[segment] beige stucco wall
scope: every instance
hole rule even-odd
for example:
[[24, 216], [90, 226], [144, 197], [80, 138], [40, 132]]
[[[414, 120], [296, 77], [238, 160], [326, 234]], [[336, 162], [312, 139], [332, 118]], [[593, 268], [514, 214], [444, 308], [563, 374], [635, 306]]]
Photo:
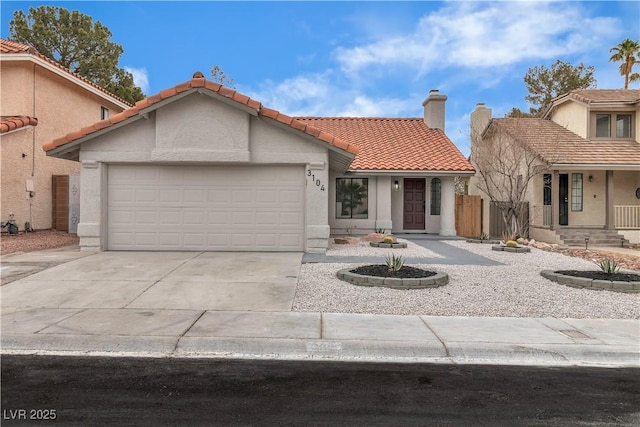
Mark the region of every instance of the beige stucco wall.
[[[102, 106], [109, 108], [112, 115], [123, 110], [119, 107], [30, 61], [0, 61], [1, 114], [5, 116], [14, 115], [26, 115], [38, 118], [38, 125], [32, 128], [2, 135], [1, 154], [1, 184], [2, 190], [0, 214], [4, 222], [9, 213], [14, 213], [19, 229], [23, 231], [25, 222], [29, 221], [34, 229], [47, 229], [52, 227], [52, 175], [79, 175], [80, 167], [77, 162], [48, 157], [42, 149], [44, 143], [99, 121]], [[33, 180], [35, 191], [33, 197], [27, 198], [26, 187], [26, 180]]]
[[[332, 234], [337, 235], [345, 235], [351, 233], [355, 235], [365, 235], [381, 228], [388, 232], [397, 233], [413, 232], [438, 234], [442, 232], [441, 215], [430, 215], [430, 186], [432, 177], [424, 177], [426, 186], [425, 194], [426, 202], [425, 230], [403, 230], [403, 192], [404, 184], [402, 176], [385, 176], [345, 174], [331, 171], [329, 175], [330, 188], [329, 197], [329, 222]], [[369, 214], [367, 219], [344, 219], [336, 218], [336, 178], [368, 178], [368, 210]], [[449, 203], [449, 211], [455, 208], [454, 190], [454, 182], [452, 177], [441, 176], [442, 204], [441, 209], [446, 210], [445, 204]], [[455, 220], [454, 213], [446, 216], [452, 220], [446, 225], [446, 235], [455, 235]], [[399, 191], [393, 190], [393, 184], [397, 180], [400, 185]], [[445, 193], [451, 196], [446, 198]]]
[[[325, 145], [280, 127], [278, 123], [264, 118], [260, 119], [208, 96], [192, 94], [151, 112], [146, 119], [142, 118], [82, 144], [80, 159], [83, 164], [81, 179], [81, 215], [78, 233], [82, 250], [103, 250], [106, 246], [107, 184], [109, 164], [144, 163], [195, 165], [224, 165], [277, 164], [298, 165], [305, 170], [306, 188], [305, 201], [306, 251], [319, 252], [326, 250], [329, 236], [328, 213], [328, 149]], [[313, 175], [325, 185], [325, 192], [306, 176], [306, 170], [311, 170]], [[180, 128], [182, 132], [172, 131]]]
[[551, 119], [553, 121], [557, 123], [561, 126], [584, 138], [588, 138], [588, 110], [585, 105], [574, 102], [565, 102], [556, 108]]

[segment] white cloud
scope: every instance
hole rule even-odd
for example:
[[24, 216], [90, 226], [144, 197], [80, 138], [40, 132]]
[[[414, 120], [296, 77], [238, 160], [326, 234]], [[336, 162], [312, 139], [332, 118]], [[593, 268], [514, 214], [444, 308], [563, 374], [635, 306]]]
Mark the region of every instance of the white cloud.
[[144, 68], [134, 68], [125, 66], [124, 69], [133, 75], [134, 82], [136, 86], [140, 87], [144, 93], [148, 95], [149, 85], [147, 70]]
[[361, 46], [337, 48], [334, 53], [343, 70], [351, 75], [365, 69], [402, 65], [423, 73], [435, 69], [454, 67], [472, 69], [511, 65], [525, 61], [556, 58], [591, 50], [600, 40], [619, 32], [620, 22], [613, 18], [590, 18], [580, 5], [570, 2], [500, 2], [496, 3], [474, 2], [454, 2], [421, 18], [413, 31], [409, 33]]
[[415, 99], [400, 99], [389, 97], [377, 97], [365, 95], [349, 82], [341, 80], [331, 69], [322, 73], [301, 75], [278, 82], [267, 81], [261, 84], [259, 90], [250, 91], [246, 93], [269, 108], [273, 108], [291, 116], [341, 116], [364, 117], [383, 116], [387, 117], [410, 116], [416, 116], [421, 110], [421, 100]]

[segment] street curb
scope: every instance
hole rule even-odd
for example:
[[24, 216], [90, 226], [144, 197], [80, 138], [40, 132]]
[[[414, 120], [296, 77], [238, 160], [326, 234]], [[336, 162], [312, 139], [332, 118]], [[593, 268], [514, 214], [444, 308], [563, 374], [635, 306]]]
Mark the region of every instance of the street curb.
[[203, 337], [158, 337], [140, 336], [44, 335], [36, 337], [32, 334], [14, 334], [1, 337], [2, 354], [32, 354], [78, 356], [204, 358], [347, 361], [361, 361], [387, 363], [471, 364], [488, 365], [508, 365], [556, 367], [581, 366], [618, 368], [623, 367], [640, 367], [640, 357], [636, 346], [589, 345], [571, 344], [548, 344], [532, 345], [454, 342], [446, 344], [420, 341], [333, 340], [311, 339], [225, 338]]

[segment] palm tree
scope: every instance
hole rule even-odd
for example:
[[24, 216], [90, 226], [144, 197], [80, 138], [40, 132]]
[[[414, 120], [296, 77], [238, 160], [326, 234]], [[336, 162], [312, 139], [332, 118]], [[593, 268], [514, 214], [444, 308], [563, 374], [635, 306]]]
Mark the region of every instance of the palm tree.
[[619, 68], [620, 74], [625, 76], [625, 82], [624, 89], [628, 89], [629, 83], [640, 79], [640, 73], [632, 73], [632, 69], [634, 65], [640, 63], [640, 44], [637, 42], [630, 39], [625, 39], [616, 46], [610, 49], [609, 52], [613, 52], [612, 56], [610, 57], [609, 62], [622, 62]]

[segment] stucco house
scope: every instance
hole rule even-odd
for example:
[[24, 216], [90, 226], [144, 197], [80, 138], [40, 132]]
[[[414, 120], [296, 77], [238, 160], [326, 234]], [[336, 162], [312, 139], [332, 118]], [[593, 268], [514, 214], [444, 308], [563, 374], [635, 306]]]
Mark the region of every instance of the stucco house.
[[[529, 207], [529, 233], [531, 238], [552, 243], [584, 246], [588, 237], [590, 245], [602, 245], [619, 246], [626, 241], [636, 244], [640, 242], [640, 90], [619, 90], [598, 89], [594, 90], [575, 90], [554, 99], [543, 118], [491, 118], [491, 109], [480, 103], [471, 115], [471, 129], [478, 136], [472, 139], [472, 144], [488, 144], [510, 141], [536, 154], [540, 168], [526, 190]], [[483, 229], [489, 231], [488, 203], [484, 203]], [[477, 177], [470, 184], [470, 192], [480, 193], [475, 184]]]
[[444, 110], [446, 97], [433, 90], [424, 103], [424, 117], [415, 119], [289, 117], [233, 90], [207, 80], [198, 71], [192, 79], [139, 102], [132, 108], [48, 143], [44, 147], [49, 156], [78, 161], [81, 166], [81, 215], [78, 233], [82, 250], [196, 250], [219, 251], [325, 251], [331, 234], [365, 234], [380, 229], [396, 232], [422, 232], [455, 235], [454, 210], [454, 177], [473, 175], [473, 168], [444, 133]]
[[[46, 156], [42, 149], [44, 143], [109, 115], [118, 113], [129, 107], [127, 103], [41, 54], [29, 46], [0, 38], [0, 130], [1, 192], [0, 215], [3, 222], [13, 213], [19, 229], [24, 231], [27, 221], [32, 229], [42, 229], [57, 228], [72, 232], [77, 221], [78, 215], [73, 186], [79, 179], [80, 168], [77, 162]], [[64, 195], [64, 185], [58, 185], [57, 212], [54, 208], [52, 185], [53, 176], [64, 178], [57, 180], [68, 186], [71, 180], [71, 187]]]

